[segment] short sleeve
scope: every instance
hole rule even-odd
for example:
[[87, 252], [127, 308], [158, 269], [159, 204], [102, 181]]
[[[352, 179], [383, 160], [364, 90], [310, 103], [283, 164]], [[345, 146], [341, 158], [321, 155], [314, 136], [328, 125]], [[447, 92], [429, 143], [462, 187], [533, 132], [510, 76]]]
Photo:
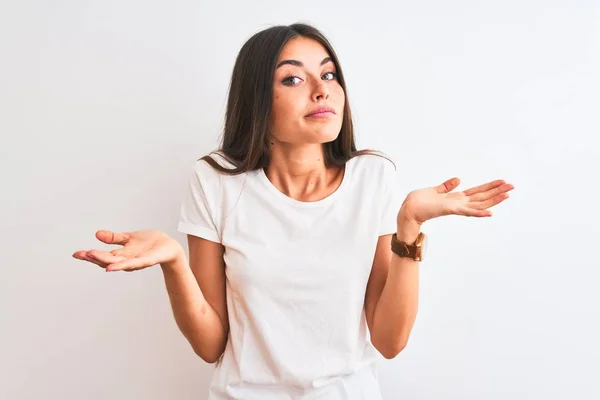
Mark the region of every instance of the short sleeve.
[[219, 172], [215, 170], [205, 161], [199, 159], [196, 163], [188, 178], [180, 208], [180, 215], [178, 225], [178, 231], [184, 233], [200, 237], [211, 241], [221, 243], [220, 217], [221, 213], [220, 190], [220, 177]]
[[382, 204], [381, 210], [382, 210], [380, 223], [379, 236], [394, 233], [397, 231], [397, 215], [402, 204], [403, 199], [401, 197], [398, 176], [395, 165], [389, 160], [385, 160], [385, 166], [381, 175], [382, 179], [381, 185], [383, 194], [381, 198]]

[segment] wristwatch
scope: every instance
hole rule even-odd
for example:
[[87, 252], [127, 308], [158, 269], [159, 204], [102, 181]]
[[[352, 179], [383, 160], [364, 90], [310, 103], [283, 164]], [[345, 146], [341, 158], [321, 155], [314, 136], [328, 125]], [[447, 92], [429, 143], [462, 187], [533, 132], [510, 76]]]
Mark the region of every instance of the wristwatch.
[[391, 248], [394, 253], [401, 257], [409, 258], [418, 261], [422, 261], [427, 247], [427, 238], [426, 233], [420, 232], [416, 240], [413, 244], [409, 244], [398, 240], [396, 232], [393, 234], [391, 240]]

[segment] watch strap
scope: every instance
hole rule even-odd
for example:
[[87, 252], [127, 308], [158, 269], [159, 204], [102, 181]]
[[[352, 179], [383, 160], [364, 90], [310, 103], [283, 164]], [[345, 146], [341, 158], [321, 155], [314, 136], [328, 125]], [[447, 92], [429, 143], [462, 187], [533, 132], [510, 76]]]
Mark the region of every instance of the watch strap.
[[398, 240], [396, 233], [393, 233], [391, 241], [391, 248], [394, 253], [401, 257], [407, 257], [416, 260], [417, 258], [417, 246], [408, 244]]

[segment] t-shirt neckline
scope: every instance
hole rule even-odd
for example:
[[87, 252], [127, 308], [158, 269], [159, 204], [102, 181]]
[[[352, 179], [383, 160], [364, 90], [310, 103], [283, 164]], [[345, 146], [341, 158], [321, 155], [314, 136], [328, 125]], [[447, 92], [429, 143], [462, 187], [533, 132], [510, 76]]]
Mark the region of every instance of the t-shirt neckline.
[[298, 200], [288, 196], [279, 190], [267, 177], [262, 167], [258, 169], [258, 177], [269, 191], [278, 199], [283, 202], [294, 207], [307, 208], [319, 207], [328, 205], [335, 201], [342, 193], [345, 189], [351, 177], [350, 159], [345, 163], [344, 172], [341, 183], [335, 191], [328, 196], [320, 200], [308, 202]]

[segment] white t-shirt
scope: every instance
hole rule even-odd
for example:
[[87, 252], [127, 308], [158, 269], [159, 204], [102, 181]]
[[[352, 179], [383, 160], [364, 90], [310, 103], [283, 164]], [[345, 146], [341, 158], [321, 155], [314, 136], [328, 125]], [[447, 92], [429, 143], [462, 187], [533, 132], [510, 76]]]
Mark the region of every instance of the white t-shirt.
[[[325, 400], [381, 400], [376, 363], [383, 357], [372, 345], [365, 317], [364, 298], [379, 236], [396, 232], [396, 215], [401, 205], [394, 163], [378, 155], [361, 155], [347, 161], [342, 183], [335, 192], [320, 201], [304, 202], [296, 200], [279, 191], [269, 180], [262, 169], [235, 176], [220, 174], [203, 160], [196, 161], [182, 202], [178, 231], [224, 244], [225, 249], [226, 293], [230, 330], [226, 347], [214, 374], [209, 392], [209, 400], [241, 399], [254, 400], [320, 399]], [[214, 154], [212, 159], [225, 166], [232, 165], [219, 156]]]

